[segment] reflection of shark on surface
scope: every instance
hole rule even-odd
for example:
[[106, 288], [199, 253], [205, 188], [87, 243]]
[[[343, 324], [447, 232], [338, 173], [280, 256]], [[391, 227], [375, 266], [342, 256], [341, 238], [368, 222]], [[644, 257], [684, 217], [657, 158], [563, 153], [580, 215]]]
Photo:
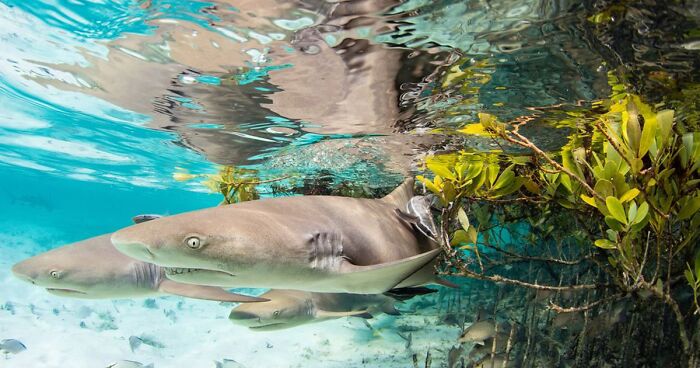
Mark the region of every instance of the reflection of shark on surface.
[[229, 318], [233, 323], [248, 327], [255, 331], [264, 331], [284, 329], [311, 323], [350, 316], [369, 318], [382, 313], [393, 315], [399, 314], [394, 305], [396, 299], [380, 294], [317, 293], [294, 290], [270, 290], [260, 296], [271, 301], [262, 303], [239, 305], [231, 311]]
[[413, 180], [409, 179], [383, 199], [366, 199], [330, 196], [283, 197], [244, 202], [180, 214], [138, 224], [120, 230], [112, 234], [112, 242], [117, 249], [132, 257], [165, 267], [167, 277], [180, 282], [227, 287], [254, 287], [301, 290], [320, 292], [344, 292], [362, 294], [382, 293], [392, 289], [440, 282], [434, 274], [434, 261], [440, 251], [438, 244], [422, 235], [397, 215], [396, 208], [404, 208], [413, 195]]
[[264, 299], [231, 293], [220, 288], [214, 287], [179, 283], [165, 278], [163, 269], [155, 265], [139, 261], [126, 256], [115, 249], [110, 241], [111, 233], [60, 247], [37, 255], [14, 265], [11, 271], [20, 279], [46, 289], [49, 293], [60, 296], [90, 299], [143, 297], [168, 294], [200, 299], [230, 302], [252, 302], [267, 301]]

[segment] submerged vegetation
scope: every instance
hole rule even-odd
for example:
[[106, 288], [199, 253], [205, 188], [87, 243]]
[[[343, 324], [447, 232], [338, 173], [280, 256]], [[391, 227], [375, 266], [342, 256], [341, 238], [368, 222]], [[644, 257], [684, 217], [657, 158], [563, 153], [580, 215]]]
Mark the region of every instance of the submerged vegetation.
[[[506, 123], [486, 112], [478, 113], [478, 122], [467, 124], [462, 133], [489, 137], [498, 148], [490, 151], [463, 151], [428, 157], [425, 164], [432, 177], [417, 176], [420, 182], [440, 199], [442, 224], [442, 242], [447, 255], [441, 272], [533, 289], [536, 293], [551, 292], [548, 308], [559, 314], [583, 314], [584, 328], [570, 340], [578, 359], [585, 359], [583, 339], [592, 340], [590, 319], [624, 305], [639, 330], [650, 329], [643, 338], [674, 348], [680, 346], [688, 367], [698, 366], [700, 346], [700, 245], [700, 133], [694, 99], [688, 97], [697, 93], [694, 85], [678, 92], [683, 98], [649, 104], [611, 71], [608, 79], [612, 92], [610, 98], [593, 102], [589, 107], [567, 112], [566, 118], [546, 123], [568, 131], [568, 139], [558, 150], [542, 149], [520, 131], [523, 126], [543, 123], [524, 117]], [[652, 320], [665, 324], [667, 310], [671, 313], [676, 327], [665, 326], [663, 331], [672, 330], [679, 344], [663, 343], [664, 333], [653, 336]], [[624, 345], [621, 351], [606, 350], [612, 357], [588, 357], [589, 362], [611, 362], [628, 363]], [[510, 277], [513, 265], [528, 264], [530, 268], [519, 267], [518, 277]], [[538, 272], [532, 272], [532, 263], [540, 265]], [[627, 345], [641, 342], [627, 339]], [[454, 79], [452, 70], [447, 79]], [[542, 276], [542, 266], [548, 271]]]

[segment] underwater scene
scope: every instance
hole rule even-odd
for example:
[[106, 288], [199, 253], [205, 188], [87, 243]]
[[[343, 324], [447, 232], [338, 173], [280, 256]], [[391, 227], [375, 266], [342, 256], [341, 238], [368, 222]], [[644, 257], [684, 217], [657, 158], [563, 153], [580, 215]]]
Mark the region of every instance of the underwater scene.
[[382, 367], [451, 368], [560, 367], [700, 367], [700, 1], [694, 0], [255, 0], [0, 0], [0, 368], [53, 367], [123, 368]]

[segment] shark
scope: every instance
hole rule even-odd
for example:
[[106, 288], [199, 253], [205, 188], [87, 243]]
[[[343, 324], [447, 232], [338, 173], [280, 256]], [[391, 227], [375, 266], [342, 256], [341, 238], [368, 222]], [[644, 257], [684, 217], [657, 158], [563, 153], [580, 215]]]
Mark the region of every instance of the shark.
[[179, 283], [166, 278], [164, 270], [158, 266], [131, 258], [116, 250], [110, 241], [111, 233], [59, 247], [37, 255], [16, 264], [12, 267], [13, 274], [21, 280], [46, 289], [50, 293], [58, 296], [87, 299], [114, 299], [144, 297], [163, 295], [175, 295], [192, 298], [225, 302], [263, 302], [267, 299], [232, 293], [217, 287]]
[[396, 299], [380, 294], [319, 293], [294, 290], [281, 290], [273, 289], [260, 296], [270, 300], [266, 303], [242, 304], [236, 307], [230, 312], [229, 319], [235, 324], [247, 327], [254, 331], [267, 331], [285, 329], [316, 322], [351, 316], [370, 318], [377, 314], [384, 313], [393, 315], [399, 314], [394, 305]]
[[127, 227], [113, 233], [111, 240], [116, 249], [131, 257], [164, 267], [167, 278], [178, 282], [225, 287], [251, 287], [333, 293], [380, 294], [392, 289], [441, 282], [435, 277], [434, 264], [437, 256], [441, 250], [438, 243], [416, 230], [414, 226], [396, 211], [404, 209], [413, 196], [413, 179], [408, 179], [388, 195], [379, 199], [369, 199], [334, 196], [311, 196], [281, 197], [244, 202], [193, 211], [152, 220]]

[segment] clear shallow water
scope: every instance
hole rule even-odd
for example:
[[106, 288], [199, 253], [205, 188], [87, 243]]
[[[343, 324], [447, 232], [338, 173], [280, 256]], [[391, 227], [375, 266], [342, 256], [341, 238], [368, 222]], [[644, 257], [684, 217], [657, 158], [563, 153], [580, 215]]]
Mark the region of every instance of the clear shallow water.
[[[223, 2], [173, 1], [0, 1], [0, 8], [0, 231], [0, 281], [0, 338], [20, 338], [29, 350], [0, 362], [0, 367], [48, 366], [103, 367], [119, 359], [132, 359], [162, 367], [213, 366], [212, 360], [232, 357], [247, 366], [407, 366], [413, 353], [436, 349], [435, 364], [443, 361], [459, 333], [458, 323], [449, 324], [439, 295], [421, 298], [400, 308], [415, 311], [400, 317], [380, 317], [373, 332], [358, 319], [344, 319], [273, 333], [254, 333], [226, 321], [230, 306], [173, 298], [160, 298], [155, 301], [83, 301], [57, 298], [10, 277], [9, 266], [23, 258], [66, 243], [109, 232], [129, 224], [131, 216], [141, 213], [173, 214], [218, 204], [221, 199], [196, 180], [178, 181], [172, 175], [177, 172], [203, 174], [216, 172], [220, 164], [254, 168], [261, 179], [291, 176], [321, 182], [297, 190], [307, 194], [326, 185], [350, 182], [378, 196], [417, 170], [417, 164], [427, 152], [464, 148], [490, 149], [492, 143], [457, 131], [477, 120], [476, 113], [486, 111], [507, 120], [534, 119], [526, 133], [543, 146], [561, 144], [561, 136], [549, 123], [609, 93], [604, 60], [587, 39], [586, 19], [574, 1], [445, 1], [360, 1], [336, 4], [319, 1], [270, 0]], [[165, 346], [131, 351], [127, 339], [144, 334], [153, 337]], [[412, 333], [411, 345], [395, 332]], [[644, 60], [644, 53], [630, 56]]]

